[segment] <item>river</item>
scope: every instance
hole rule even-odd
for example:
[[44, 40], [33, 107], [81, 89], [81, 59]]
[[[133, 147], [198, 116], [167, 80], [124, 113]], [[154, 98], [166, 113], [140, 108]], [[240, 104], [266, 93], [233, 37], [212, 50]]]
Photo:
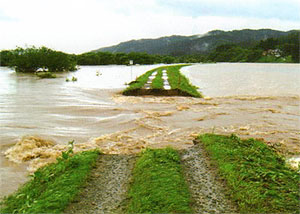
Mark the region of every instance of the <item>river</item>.
[[[279, 143], [286, 152], [293, 152], [300, 153], [299, 131], [300, 71], [299, 64], [267, 64], [220, 63], [216, 64], [199, 64], [182, 68], [183, 73], [188, 76], [193, 84], [197, 85], [206, 98], [202, 99], [183, 97], [127, 97], [120, 95], [120, 91], [125, 88], [125, 84], [144, 72], [160, 65], [140, 66], [83, 66], [76, 72], [58, 74], [58, 79], [40, 79], [33, 75], [27, 74], [18, 74], [8, 68], [0, 67], [0, 142], [1, 196], [9, 194], [27, 179], [25, 175], [46, 163], [53, 162], [59, 153], [67, 147], [67, 141], [75, 140], [75, 147], [77, 151], [93, 148], [98, 148], [107, 153], [124, 153], [137, 152], [146, 147], [161, 147], [169, 145], [179, 149], [188, 147], [192, 145], [192, 139], [199, 133], [212, 132], [224, 134], [236, 133], [242, 137], [251, 137], [260, 138], [269, 143]], [[78, 82], [66, 82], [66, 78], [70, 79], [77, 76]]]

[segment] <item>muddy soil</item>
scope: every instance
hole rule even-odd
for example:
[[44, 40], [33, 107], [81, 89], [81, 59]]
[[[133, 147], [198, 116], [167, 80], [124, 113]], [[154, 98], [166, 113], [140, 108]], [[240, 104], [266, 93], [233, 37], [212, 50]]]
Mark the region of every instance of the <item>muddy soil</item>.
[[226, 188], [225, 186], [218, 177], [216, 171], [212, 167], [203, 147], [200, 145], [196, 145], [180, 152], [185, 176], [190, 189], [191, 195], [193, 200], [193, 204], [192, 206], [194, 213], [236, 213], [238, 212], [234, 204], [230, 201], [226, 195]]
[[128, 187], [131, 177], [131, 173], [136, 159], [134, 155], [101, 155], [91, 175], [88, 180], [86, 185], [82, 191], [76, 199], [64, 212], [70, 214], [72, 213], [76, 214], [99, 213], [125, 213], [127, 197], [127, 193]]

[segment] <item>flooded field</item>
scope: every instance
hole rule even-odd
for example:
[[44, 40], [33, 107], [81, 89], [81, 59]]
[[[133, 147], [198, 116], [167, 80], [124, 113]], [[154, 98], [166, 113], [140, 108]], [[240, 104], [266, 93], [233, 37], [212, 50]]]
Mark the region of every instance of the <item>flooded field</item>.
[[[68, 141], [75, 140], [75, 151], [79, 151], [94, 148], [99, 148], [106, 153], [135, 153], [146, 147], [160, 147], [171, 146], [179, 149], [191, 146], [193, 138], [200, 133], [211, 132], [228, 134], [235, 133], [242, 137], [252, 137], [262, 139], [276, 147], [280, 146], [281, 151], [290, 156], [300, 152], [300, 112], [299, 108], [300, 96], [300, 67], [296, 64], [228, 64], [195, 65], [183, 68], [183, 73], [187, 75], [193, 84], [198, 86], [205, 97], [204, 99], [185, 97], [126, 97], [119, 94], [125, 85], [137, 76], [159, 65], [150, 66], [84, 66], [79, 71], [72, 73], [60, 74], [58, 79], [39, 79], [32, 75], [18, 74], [6, 68], [0, 68], [0, 104], [1, 196], [5, 195], [15, 190], [17, 186], [25, 181], [24, 175], [47, 163], [54, 161], [59, 154], [68, 147]], [[65, 82], [73, 76], [78, 77], [78, 82]]]

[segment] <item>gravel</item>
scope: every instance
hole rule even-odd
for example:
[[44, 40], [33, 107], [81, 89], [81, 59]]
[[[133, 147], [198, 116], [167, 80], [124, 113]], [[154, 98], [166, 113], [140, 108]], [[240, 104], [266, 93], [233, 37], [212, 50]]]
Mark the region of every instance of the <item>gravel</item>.
[[185, 176], [190, 189], [193, 202], [192, 207], [195, 213], [237, 213], [237, 210], [232, 202], [225, 196], [226, 189], [217, 175], [216, 172], [211, 165], [209, 160], [205, 153], [205, 152], [201, 145], [198, 144], [188, 149], [181, 151], [181, 157]]
[[75, 214], [84, 213], [125, 213], [127, 202], [127, 192], [129, 184], [131, 177], [132, 170], [136, 159], [134, 155], [101, 155], [86, 185], [80, 194], [76, 199], [65, 211], [65, 213], [77, 213]]
[[[88, 180], [86, 185], [74, 202], [73, 201], [65, 211], [65, 213], [75, 214], [92, 213], [102, 214], [117, 213], [126, 213], [126, 209], [129, 201], [127, 194], [129, 185], [131, 181], [132, 172], [136, 159], [136, 155], [101, 155]], [[201, 145], [199, 144], [191, 147], [185, 150], [180, 151], [184, 175], [189, 186], [192, 198], [192, 208], [195, 213], [236, 213], [238, 212], [234, 204], [230, 201], [226, 195], [226, 187], [218, 177], [216, 171], [211, 165], [209, 159]]]

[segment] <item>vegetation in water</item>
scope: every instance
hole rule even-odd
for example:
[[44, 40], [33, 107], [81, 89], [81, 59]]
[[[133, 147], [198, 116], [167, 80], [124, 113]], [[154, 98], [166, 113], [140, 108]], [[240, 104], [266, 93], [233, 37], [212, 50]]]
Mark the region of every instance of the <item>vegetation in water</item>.
[[39, 169], [33, 174], [32, 179], [23, 186], [15, 193], [5, 198], [1, 204], [0, 213], [61, 213], [66, 207], [75, 197], [81, 188], [85, 183], [88, 176], [92, 168], [100, 153], [96, 150], [83, 152], [77, 154], [73, 154], [73, 140], [70, 144], [70, 149], [66, 152], [62, 152], [62, 157], [58, 159], [56, 163], [51, 164]]
[[130, 201], [129, 202], [128, 213], [191, 213], [190, 202], [191, 204], [190, 194], [184, 178], [182, 172], [179, 155], [177, 151], [168, 147], [167, 149], [148, 149], [143, 152], [137, 161], [133, 173], [133, 180], [129, 192]]
[[[14, 50], [10, 51], [10, 58], [7, 64], [9, 66], [14, 67], [17, 72], [35, 72], [39, 69], [47, 70], [49, 72], [54, 72], [71, 71], [76, 70], [76, 60], [70, 55], [59, 51], [55, 51], [45, 47], [37, 48], [33, 46], [25, 49], [22, 48], [18, 48]], [[1, 55], [3, 54], [1, 51]]]
[[71, 81], [74, 82], [76, 82], [78, 79], [75, 77], [73, 75]]
[[218, 168], [219, 172], [229, 186], [231, 198], [237, 203], [241, 213], [299, 213], [300, 208], [299, 201], [300, 192], [299, 189], [300, 176], [297, 172], [286, 167], [284, 159], [262, 142], [254, 139], [242, 140], [235, 135], [225, 136], [210, 134], [205, 134], [198, 137], [199, 142], [203, 143], [212, 160]]
[[56, 78], [56, 75], [50, 72], [37, 72], [36, 75], [37, 76], [41, 78]]

